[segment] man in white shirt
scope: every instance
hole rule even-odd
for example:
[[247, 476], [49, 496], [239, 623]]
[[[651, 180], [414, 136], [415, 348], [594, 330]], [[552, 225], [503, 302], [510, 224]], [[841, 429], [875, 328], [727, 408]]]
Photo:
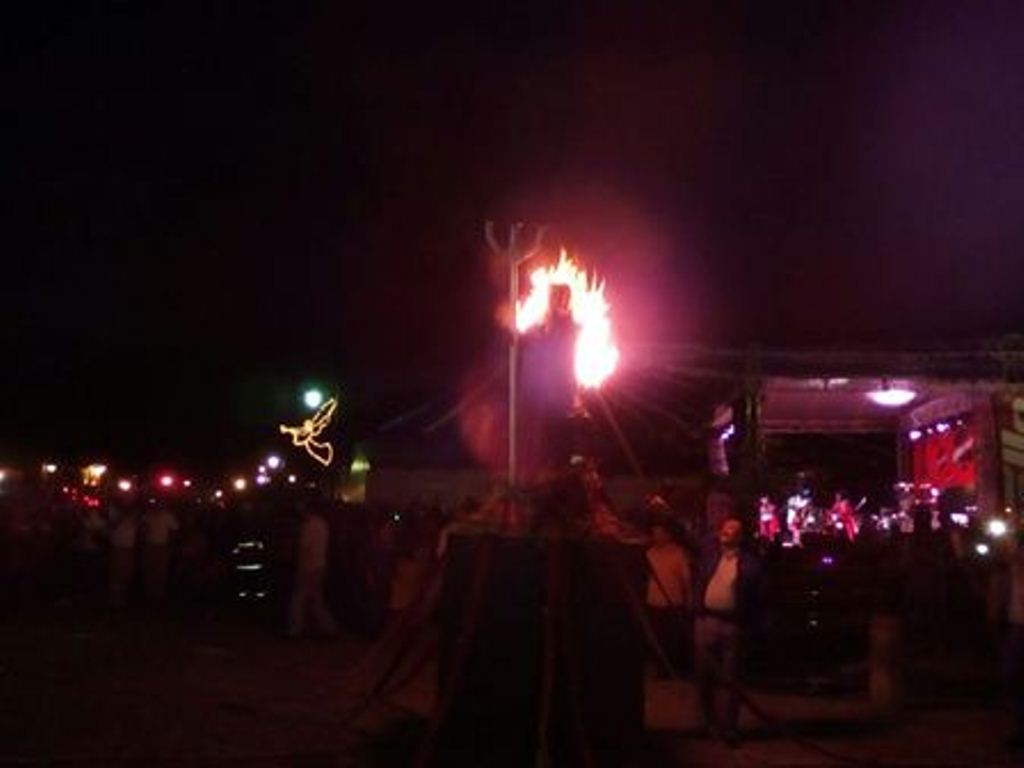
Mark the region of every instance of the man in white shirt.
[[172, 536], [180, 527], [177, 518], [164, 502], [150, 507], [145, 516], [144, 521], [143, 574], [147, 600], [152, 603], [160, 603], [165, 597], [170, 558]]
[[[738, 742], [739, 695], [738, 691], [741, 654], [744, 635], [757, 621], [760, 610], [761, 581], [759, 564], [754, 556], [740, 548], [743, 535], [742, 523], [736, 518], [728, 518], [721, 523], [716, 545], [702, 557], [698, 575], [697, 590], [698, 602], [694, 638], [696, 675], [703, 728], [714, 734], [722, 736], [731, 746]], [[726, 702], [723, 713], [718, 712], [716, 697], [718, 687], [724, 689]]]
[[664, 521], [652, 524], [651, 535], [652, 543], [646, 554], [649, 567], [646, 601], [651, 622], [662, 648], [677, 671], [682, 667], [681, 661], [686, 658], [685, 647], [688, 635], [686, 631], [691, 607], [691, 584], [690, 561], [682, 547], [675, 542]]
[[308, 620], [322, 634], [333, 635], [337, 630], [336, 623], [326, 603], [324, 592], [324, 583], [328, 559], [329, 533], [328, 524], [313, 501], [304, 512], [298, 535], [295, 576], [289, 608], [287, 633], [291, 637], [300, 637], [305, 630]]

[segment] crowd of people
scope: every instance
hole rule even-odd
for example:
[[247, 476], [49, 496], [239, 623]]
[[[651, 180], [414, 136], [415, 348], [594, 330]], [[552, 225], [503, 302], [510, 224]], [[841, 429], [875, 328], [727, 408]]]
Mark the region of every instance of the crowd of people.
[[[342, 629], [374, 636], [416, 601], [427, 573], [445, 554], [452, 532], [486, 516], [486, 503], [470, 498], [451, 509], [436, 503], [418, 503], [399, 509], [329, 502], [317, 491], [266, 492], [213, 502], [132, 490], [77, 498], [62, 493], [30, 493], [6, 496], [0, 506], [0, 568], [3, 617], [62, 601], [103, 607], [114, 612], [142, 610], [200, 614], [253, 606], [289, 638], [312, 634], [330, 636]], [[650, 622], [671, 670], [695, 678], [706, 728], [735, 739], [741, 660], [749, 636], [764, 628], [771, 614], [770, 572], [776, 556], [764, 548], [764, 517], [743, 523], [728, 495], [712, 490], [704, 510], [679, 510], [655, 494], [640, 509], [615, 514], [601, 493], [582, 483], [593, 510], [592, 533], [615, 536], [627, 530], [633, 543], [644, 542], [649, 573], [645, 596]], [[956, 602], [982, 605], [978, 620], [1003, 627], [1009, 640], [1008, 674], [1024, 677], [1024, 550], [1011, 535], [990, 558], [973, 557], [960, 526], [932, 527], [930, 510], [920, 506], [913, 535], [885, 540], [877, 572], [895, 571], [888, 603], [905, 614], [911, 636], [940, 644], [952, 628]], [[852, 548], [879, 546], [877, 538], [857, 536]], [[724, 707], [716, 708], [715, 690], [725, 691]], [[1020, 702], [1021, 731], [1024, 735], [1024, 702]]]

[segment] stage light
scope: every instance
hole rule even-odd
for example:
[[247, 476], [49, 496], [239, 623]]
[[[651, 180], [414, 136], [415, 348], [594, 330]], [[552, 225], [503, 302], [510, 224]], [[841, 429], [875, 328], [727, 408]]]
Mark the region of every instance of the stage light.
[[900, 407], [906, 405], [916, 398], [917, 394], [912, 390], [904, 388], [883, 386], [881, 389], [871, 391], [867, 393], [867, 397], [878, 405], [885, 407]]
[[282, 458], [276, 454], [272, 454], [266, 458], [265, 463], [267, 467], [271, 470], [276, 470], [280, 468], [283, 464]]
[[232, 484], [234, 489], [239, 492], [244, 491], [247, 487], [247, 482], [245, 478], [239, 477], [234, 479]]
[[995, 538], [999, 538], [1005, 536], [1009, 529], [1007, 523], [1003, 520], [996, 518], [989, 520], [986, 528], [989, 535]]
[[303, 395], [303, 403], [309, 408], [314, 410], [320, 408], [324, 401], [323, 393], [318, 389], [312, 388], [305, 391]]

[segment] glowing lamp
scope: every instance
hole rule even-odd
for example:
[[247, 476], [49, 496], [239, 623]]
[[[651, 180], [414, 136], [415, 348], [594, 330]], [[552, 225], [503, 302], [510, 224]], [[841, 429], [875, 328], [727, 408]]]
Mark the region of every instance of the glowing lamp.
[[909, 403], [916, 398], [917, 394], [913, 390], [897, 387], [884, 387], [880, 389], [871, 391], [867, 393], [867, 397], [872, 400], [875, 404], [885, 407], [901, 407]]
[[306, 406], [312, 410], [320, 408], [324, 401], [323, 393], [318, 389], [313, 388], [305, 391], [303, 395], [303, 401]]
[[103, 477], [107, 471], [107, 466], [103, 464], [94, 463], [85, 467], [82, 471], [82, 483], [87, 487], [97, 487], [101, 482]]
[[234, 489], [239, 492], [244, 491], [247, 487], [247, 482], [245, 478], [239, 477], [234, 479], [232, 484]]
[[987, 525], [987, 531], [989, 535], [995, 538], [999, 538], [1005, 536], [1008, 531], [1008, 524], [1003, 520], [996, 518], [989, 521]]

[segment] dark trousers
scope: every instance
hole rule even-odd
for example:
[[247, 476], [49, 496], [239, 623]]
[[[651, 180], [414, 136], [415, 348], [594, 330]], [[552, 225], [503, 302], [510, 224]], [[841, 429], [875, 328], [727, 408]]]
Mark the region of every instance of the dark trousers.
[[[694, 642], [695, 648], [694, 657], [700, 709], [703, 724], [710, 728], [720, 728], [727, 732], [735, 732], [738, 724], [739, 698], [736, 686], [739, 680], [741, 645], [741, 632], [738, 624], [711, 616], [699, 616], [695, 622]], [[720, 708], [717, 701], [719, 693], [724, 699], [724, 707]]]
[[1005, 680], [1013, 717], [1013, 728], [1016, 735], [1024, 736], [1024, 624], [1009, 623], [1005, 650]]
[[[688, 613], [680, 607], [648, 606], [648, 614], [657, 641], [674, 671], [679, 675], [687, 675], [690, 670], [692, 626], [692, 620]], [[661, 666], [661, 659], [656, 657], [652, 659]]]

